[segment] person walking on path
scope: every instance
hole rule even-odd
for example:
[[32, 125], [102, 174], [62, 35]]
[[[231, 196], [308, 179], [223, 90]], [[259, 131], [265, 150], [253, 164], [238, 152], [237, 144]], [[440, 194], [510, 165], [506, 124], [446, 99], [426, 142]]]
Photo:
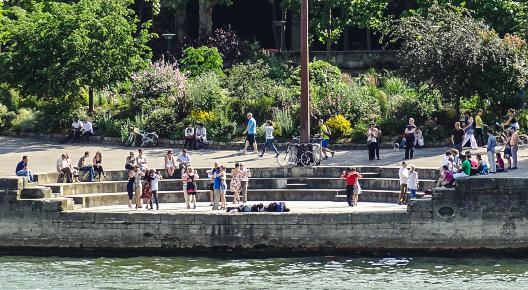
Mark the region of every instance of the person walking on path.
[[408, 184], [408, 188], [410, 191], [410, 198], [412, 199], [416, 198], [416, 192], [419, 186], [418, 173], [417, 173], [415, 165], [411, 165], [410, 171], [409, 172], [409, 176], [407, 184]]
[[465, 136], [463, 141], [462, 143], [462, 147], [464, 147], [468, 142], [469, 140], [472, 151], [473, 150], [477, 150], [478, 148], [476, 140], [474, 135], [474, 131], [473, 122], [474, 122], [473, 118], [469, 115], [469, 111], [467, 111], [465, 115], [466, 121], [465, 127], [463, 128], [465, 132]]
[[28, 183], [30, 183], [34, 182], [34, 178], [32, 173], [30, 169], [29, 171], [28, 164], [28, 156], [24, 155], [22, 159], [17, 165], [15, 170], [15, 174], [18, 176], [20, 176], [27, 177], [28, 181]]
[[239, 164], [240, 168], [239, 173], [241, 184], [241, 193], [243, 196], [243, 202], [246, 203], [248, 199], [247, 194], [248, 196], [248, 183], [249, 179], [251, 176], [251, 171], [250, 169], [245, 167], [243, 162]]
[[258, 156], [263, 157], [264, 153], [266, 152], [266, 148], [268, 145], [273, 149], [277, 156], [280, 154], [274, 144], [274, 138], [273, 134], [274, 130], [274, 125], [272, 121], [268, 119], [264, 127], [265, 132], [266, 142], [263, 147], [263, 150], [261, 155]]
[[240, 203], [240, 196], [239, 196], [241, 188], [240, 173], [239, 174], [240, 168], [240, 167], [239, 163], [235, 163], [235, 168], [231, 170], [231, 174], [230, 189], [233, 194], [234, 194], [233, 203], [234, 204]]
[[[370, 126], [367, 131], [367, 142], [369, 157], [369, 161], [373, 161], [375, 159], [376, 151], [379, 152], [379, 147], [378, 138], [379, 133], [377, 128], [374, 126], [376, 125], [374, 121], [370, 122]], [[379, 153], [378, 154], [378, 161], [379, 159]]]
[[314, 136], [322, 137], [322, 144], [321, 142], [322, 151], [324, 155], [324, 159], [328, 159], [329, 158], [327, 154], [328, 153], [330, 153], [332, 157], [334, 156], [335, 152], [331, 151], [328, 147], [330, 139], [331, 132], [329, 128], [324, 124], [324, 120], [323, 119], [319, 119], [318, 123], [319, 127], [319, 133]]
[[355, 170], [357, 169], [353, 168], [348, 167], [343, 173], [341, 177], [341, 179], [346, 179], [346, 186], [347, 202], [350, 207], [357, 206], [357, 200], [359, 192], [359, 188], [356, 187], [360, 185], [358, 184], [357, 180], [363, 177]]
[[409, 171], [407, 168], [407, 164], [405, 161], [401, 163], [403, 164], [399, 170], [399, 175], [400, 191], [398, 205], [406, 204], [408, 199], [407, 192], [408, 187], [407, 186], [409, 175]]
[[519, 169], [517, 168], [518, 158], [518, 146], [519, 138], [517, 130], [517, 128], [513, 126], [511, 128], [512, 133], [510, 141], [511, 154], [512, 158], [513, 166], [511, 169]]
[[487, 142], [485, 140], [484, 133], [484, 129], [487, 125], [483, 123], [482, 119], [481, 117], [483, 113], [483, 109], [479, 109], [475, 118], [475, 130], [474, 132], [477, 143], [477, 145], [482, 146], [486, 146]]
[[415, 122], [413, 118], [409, 118], [409, 124], [406, 126], [405, 131], [406, 138], [405, 149], [405, 155], [404, 159], [406, 160], [409, 159], [413, 159], [414, 149], [415, 139], [415, 135], [416, 127], [414, 123]]
[[463, 143], [462, 143], [465, 138], [465, 133], [463, 129], [461, 127], [460, 122], [456, 122], [455, 124], [455, 128], [452, 132], [451, 136], [451, 140], [454, 147], [457, 151], [461, 152], [462, 150]]
[[87, 160], [89, 156], [89, 152], [87, 150], [79, 160], [78, 165], [79, 171], [89, 172], [90, 183], [95, 181], [94, 177], [95, 177], [94, 167], [92, 165], [88, 165], [86, 162], [86, 158]]
[[486, 133], [488, 134], [487, 149], [487, 154], [488, 162], [490, 166], [489, 171], [489, 173], [495, 173], [497, 172], [496, 167], [495, 158], [495, 148], [497, 144], [496, 138], [495, 137], [490, 130]]
[[255, 138], [256, 130], [257, 126], [256, 121], [253, 117], [252, 113], [248, 113], [247, 115], [248, 123], [247, 127], [243, 133], [243, 134], [247, 134], [246, 137], [245, 147], [240, 151], [244, 154], [246, 153], [249, 146], [253, 146], [254, 151], [252, 152], [258, 154], [257, 148], [257, 144]]

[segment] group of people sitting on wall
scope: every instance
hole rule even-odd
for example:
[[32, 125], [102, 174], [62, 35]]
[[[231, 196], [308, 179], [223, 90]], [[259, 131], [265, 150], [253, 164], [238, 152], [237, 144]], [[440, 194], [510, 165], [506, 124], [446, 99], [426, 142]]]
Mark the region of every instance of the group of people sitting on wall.
[[82, 121], [77, 117], [75, 117], [71, 125], [71, 129], [69, 134], [66, 139], [63, 140], [62, 143], [65, 143], [72, 139], [72, 142], [81, 142], [81, 139], [88, 143], [89, 139], [89, 137], [94, 135], [94, 130], [93, 125], [89, 120], [88, 118], [84, 118]]
[[96, 172], [98, 175], [97, 180], [101, 181], [102, 178], [107, 179], [103, 166], [103, 158], [101, 152], [97, 151], [92, 159], [90, 159], [90, 154], [87, 150], [82, 157], [80, 157], [76, 167], [74, 167], [70, 158], [68, 154], [62, 153], [60, 158], [57, 161], [56, 166], [57, 172], [60, 172], [59, 178], [68, 183], [80, 182], [80, 172], [88, 172], [89, 181], [93, 183], [96, 179]]

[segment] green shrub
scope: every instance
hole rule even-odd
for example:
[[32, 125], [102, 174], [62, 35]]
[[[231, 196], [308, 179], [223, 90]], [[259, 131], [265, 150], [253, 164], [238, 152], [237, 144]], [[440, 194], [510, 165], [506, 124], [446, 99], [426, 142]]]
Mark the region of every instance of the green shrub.
[[326, 124], [330, 129], [332, 133], [331, 138], [334, 140], [338, 140], [345, 137], [348, 137], [352, 132], [351, 124], [344, 116], [340, 115], [336, 115], [335, 117], [329, 118], [326, 122]]
[[362, 121], [357, 123], [356, 124], [352, 130], [351, 137], [352, 142], [361, 144], [365, 144], [367, 140], [367, 135], [366, 137], [368, 127], [366, 123], [367, 122]]
[[275, 128], [274, 132], [277, 140], [283, 141], [288, 140], [298, 133], [295, 126], [293, 117], [290, 109], [278, 109], [273, 112], [273, 117], [272, 119], [274, 123], [274, 128]]
[[2, 83], [1, 85], [0, 83], [0, 104], [2, 104], [6, 106], [8, 110], [13, 111], [14, 111], [18, 110], [19, 104], [19, 93], [18, 91], [14, 89], [9, 87], [10, 86], [6, 83]]
[[206, 71], [212, 71], [221, 75], [223, 75], [223, 63], [222, 54], [219, 53], [217, 47], [212, 47], [202, 46], [198, 48], [189, 47], [184, 50], [184, 57], [180, 61], [182, 70], [188, 72], [191, 77], [194, 77], [199, 75]]
[[382, 81], [382, 88], [384, 92], [390, 96], [403, 95], [404, 95], [407, 89], [407, 82], [403, 79], [398, 77], [392, 76]]
[[206, 127], [209, 140], [219, 141], [223, 142], [227, 142], [231, 141], [236, 131], [236, 123], [229, 120], [223, 112], [214, 112], [214, 118], [203, 125], [207, 126]]
[[146, 121], [146, 125], [153, 131], [157, 132], [160, 138], [167, 138], [172, 137], [175, 132], [177, 131], [178, 127], [176, 126], [177, 122], [174, 111], [169, 108], [161, 108], [154, 111], [148, 115]]
[[210, 111], [219, 108], [225, 104], [227, 97], [227, 91], [221, 87], [221, 81], [219, 75], [210, 71], [206, 71], [195, 78], [192, 82], [188, 90], [188, 95], [192, 103], [192, 109], [195, 110]]
[[310, 63], [310, 81], [319, 86], [324, 86], [339, 83], [342, 79], [341, 72], [339, 68], [327, 62], [320, 60]]
[[407, 95], [395, 97], [391, 99], [393, 111], [392, 114], [394, 118], [401, 120], [407, 120], [410, 118], [414, 118], [417, 126], [423, 126], [428, 119], [437, 111], [440, 109], [440, 96], [436, 93], [431, 93], [427, 91], [427, 87], [423, 86], [416, 92], [408, 90], [406, 94]]
[[38, 111], [34, 111], [30, 109], [21, 108], [23, 109], [18, 110], [16, 117], [12, 121], [12, 128], [15, 132], [19, 133], [26, 132], [34, 132], [37, 128], [39, 117], [41, 117], [42, 113]]
[[10, 111], [8, 111], [8, 109], [5, 105], [1, 104], [0, 105], [0, 131], [7, 130], [11, 127], [11, 123], [12, 121], [16, 116], [16, 114], [14, 112]]
[[124, 119], [115, 119], [113, 111], [97, 111], [93, 122], [96, 128], [96, 135], [103, 135], [107, 137], [121, 137], [121, 130], [124, 125], [127, 129], [129, 123], [127, 119], [123, 120]]

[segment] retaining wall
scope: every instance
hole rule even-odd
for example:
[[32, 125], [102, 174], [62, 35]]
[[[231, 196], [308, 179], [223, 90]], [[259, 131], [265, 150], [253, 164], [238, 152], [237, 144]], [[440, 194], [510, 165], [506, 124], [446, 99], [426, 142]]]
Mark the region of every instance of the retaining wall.
[[229, 249], [241, 252], [283, 250], [289, 253], [300, 252], [318, 252], [322, 250], [345, 252], [371, 252], [407, 250], [434, 251], [511, 249], [524, 252], [528, 247], [528, 195], [526, 191], [528, 184], [526, 179], [506, 178], [472, 177], [460, 182], [458, 189], [435, 189], [432, 198], [413, 201], [407, 208], [388, 212], [352, 213], [181, 213], [132, 212], [128, 213], [63, 211], [71, 207], [66, 200], [17, 200], [17, 190], [0, 194], [0, 247], [48, 250], [121, 250], [125, 252], [135, 249], [149, 249], [155, 251], [173, 253], [181, 250], [202, 251], [217, 249]]

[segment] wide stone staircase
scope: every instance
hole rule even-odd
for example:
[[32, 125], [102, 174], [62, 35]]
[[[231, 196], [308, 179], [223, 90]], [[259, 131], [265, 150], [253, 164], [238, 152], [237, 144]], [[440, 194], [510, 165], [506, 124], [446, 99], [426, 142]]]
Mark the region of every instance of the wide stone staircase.
[[[293, 168], [253, 168], [248, 188], [248, 201], [346, 201], [346, 181], [339, 178], [345, 168], [341, 167], [315, 167], [311, 168], [295, 167]], [[108, 180], [99, 182], [57, 183], [59, 173], [52, 173], [35, 175], [38, 183], [29, 184], [22, 178], [18, 178], [18, 187], [21, 199], [46, 199], [63, 201], [64, 209], [74, 209], [114, 205], [125, 205], [128, 201], [128, 196], [126, 190], [126, 170], [107, 171]], [[359, 180], [362, 190], [359, 201], [378, 202], [397, 202], [399, 191], [398, 167], [357, 167], [363, 178]], [[177, 203], [184, 202], [183, 185], [181, 180], [168, 178], [163, 170], [159, 170], [166, 176], [159, 182], [159, 198], [161, 203]], [[209, 202], [209, 182], [206, 171], [210, 168], [197, 168], [200, 177], [197, 181], [197, 201]], [[418, 169], [420, 182], [419, 187], [421, 191], [428, 188], [434, 188], [439, 174], [438, 169]], [[233, 196], [229, 189], [226, 196], [228, 202], [232, 201]], [[229, 186], [230, 178], [226, 181]]]

